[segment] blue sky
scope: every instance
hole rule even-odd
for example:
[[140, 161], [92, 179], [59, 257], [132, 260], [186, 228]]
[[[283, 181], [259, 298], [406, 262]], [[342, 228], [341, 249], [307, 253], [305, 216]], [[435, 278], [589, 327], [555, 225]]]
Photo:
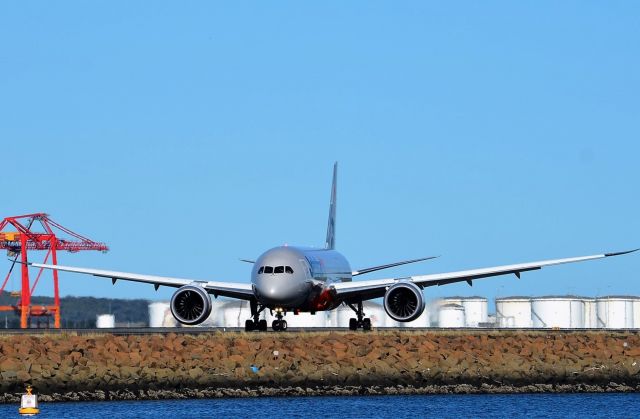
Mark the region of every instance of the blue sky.
[[[267, 248], [283, 244], [322, 245], [325, 233], [332, 162], [340, 161], [337, 244], [355, 268], [420, 256], [443, 255], [437, 260], [384, 273], [402, 275], [455, 270], [640, 247], [639, 223], [640, 9], [637, 2], [319, 2], [189, 2], [110, 2], [4, 3], [0, 6], [0, 137], [4, 170], [0, 216], [43, 211], [65, 226], [110, 245], [110, 253], [61, 254], [61, 264], [216, 280], [249, 281], [250, 266], [237, 260], [256, 257]], [[522, 281], [510, 276], [426, 290], [428, 296], [457, 295], [640, 294], [639, 255], [524, 273]], [[138, 284], [125, 284], [68, 274], [62, 276], [61, 294], [167, 299], [172, 291]], [[37, 293], [50, 293], [49, 280]]]

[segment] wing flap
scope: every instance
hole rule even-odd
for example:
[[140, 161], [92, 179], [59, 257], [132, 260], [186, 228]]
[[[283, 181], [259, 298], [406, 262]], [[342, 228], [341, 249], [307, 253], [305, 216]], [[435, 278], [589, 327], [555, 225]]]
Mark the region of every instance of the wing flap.
[[34, 267], [90, 275], [98, 277], [110, 278], [115, 285], [115, 280], [121, 280], [151, 284], [156, 287], [161, 286], [166, 286], [176, 288], [196, 282], [212, 294], [216, 296], [222, 296], [250, 300], [253, 296], [252, 284], [214, 281], [199, 280], [148, 275], [124, 272], [93, 269], [56, 265], [29, 263], [29, 265]]

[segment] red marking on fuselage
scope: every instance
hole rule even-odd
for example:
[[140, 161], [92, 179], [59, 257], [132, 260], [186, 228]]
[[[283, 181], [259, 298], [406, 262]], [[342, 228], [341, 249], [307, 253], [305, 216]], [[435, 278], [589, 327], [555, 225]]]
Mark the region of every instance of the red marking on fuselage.
[[331, 305], [333, 303], [334, 297], [330, 288], [324, 288], [321, 292], [311, 303], [311, 307], [318, 311], [327, 310]]

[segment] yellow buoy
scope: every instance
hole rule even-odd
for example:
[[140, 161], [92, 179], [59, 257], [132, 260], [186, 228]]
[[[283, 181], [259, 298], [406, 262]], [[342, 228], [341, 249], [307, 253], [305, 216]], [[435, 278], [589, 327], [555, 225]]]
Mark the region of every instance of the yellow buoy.
[[32, 388], [29, 384], [26, 389], [27, 393], [21, 396], [21, 405], [19, 409], [19, 414], [27, 416], [35, 415], [39, 413], [38, 403], [37, 399], [37, 395], [32, 394]]

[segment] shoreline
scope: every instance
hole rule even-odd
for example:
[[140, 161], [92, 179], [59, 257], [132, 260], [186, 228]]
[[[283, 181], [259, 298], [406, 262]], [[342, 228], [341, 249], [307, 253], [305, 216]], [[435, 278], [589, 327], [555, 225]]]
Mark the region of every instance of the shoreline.
[[[111, 390], [74, 391], [62, 393], [38, 394], [39, 402], [126, 401], [200, 399], [237, 398], [268, 397], [310, 397], [345, 396], [415, 395], [506, 394], [551, 394], [574, 393], [640, 393], [640, 385], [633, 386], [611, 382], [605, 385], [597, 384], [532, 384], [520, 386], [510, 385], [493, 385], [487, 384], [475, 385], [465, 384], [429, 385], [417, 387], [411, 385], [381, 386], [341, 386], [337, 385], [317, 387], [255, 387], [233, 388], [189, 388], [169, 390], [131, 390], [127, 389]], [[8, 404], [19, 403], [22, 393], [6, 393], [0, 396], [0, 404]]]
[[390, 332], [354, 333], [347, 332], [254, 334], [247, 333], [227, 335], [219, 333], [190, 336], [171, 333], [160, 335], [38, 336], [20, 335], [0, 338], [0, 403], [13, 403], [29, 384], [43, 401], [86, 400], [138, 400], [147, 399], [374, 394], [424, 394], [598, 392], [640, 392], [640, 336], [639, 332], [578, 332], [574, 333], [482, 331], [394, 331]]

